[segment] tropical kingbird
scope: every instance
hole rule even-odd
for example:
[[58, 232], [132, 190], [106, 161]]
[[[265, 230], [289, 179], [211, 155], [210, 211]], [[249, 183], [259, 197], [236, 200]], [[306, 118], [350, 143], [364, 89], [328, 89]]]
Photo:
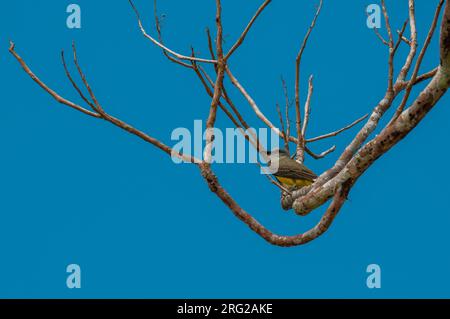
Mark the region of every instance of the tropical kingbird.
[[299, 188], [311, 185], [317, 177], [313, 172], [304, 165], [299, 163], [290, 157], [289, 153], [283, 149], [276, 149], [268, 153], [270, 160], [269, 164], [271, 168], [275, 170], [273, 174], [278, 181], [284, 186], [290, 188], [294, 187]]

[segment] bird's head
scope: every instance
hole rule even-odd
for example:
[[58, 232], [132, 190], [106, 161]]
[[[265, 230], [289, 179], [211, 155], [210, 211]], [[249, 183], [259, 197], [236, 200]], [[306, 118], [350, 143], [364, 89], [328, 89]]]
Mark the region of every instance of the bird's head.
[[284, 149], [280, 149], [278, 148], [271, 151], [268, 151], [267, 153], [270, 157], [272, 160], [284, 157], [290, 157], [290, 154]]

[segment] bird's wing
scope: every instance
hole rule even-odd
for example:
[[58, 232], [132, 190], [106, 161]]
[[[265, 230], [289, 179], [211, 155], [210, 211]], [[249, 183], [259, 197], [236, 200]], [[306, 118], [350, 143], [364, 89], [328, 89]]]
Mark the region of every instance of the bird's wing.
[[306, 180], [313, 181], [317, 178], [317, 175], [315, 174], [309, 169], [305, 165], [300, 164], [293, 160], [287, 161], [282, 161], [279, 166], [277, 172], [273, 174], [274, 176], [281, 177]]

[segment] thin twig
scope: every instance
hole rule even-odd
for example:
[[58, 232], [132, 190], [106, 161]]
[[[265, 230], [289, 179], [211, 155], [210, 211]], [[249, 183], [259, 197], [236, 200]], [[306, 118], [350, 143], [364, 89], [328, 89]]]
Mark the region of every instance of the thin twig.
[[258, 17], [268, 5], [271, 1], [272, 0], [266, 0], [258, 9], [244, 30], [239, 38], [226, 55], [224, 59], [228, 60], [231, 56], [239, 47], [242, 44], [251, 28]]
[[280, 106], [277, 102], [276, 107], [280, 122], [280, 126], [283, 137], [284, 145], [285, 149], [288, 147], [289, 141], [287, 133], [286, 133], [284, 124], [283, 117]]
[[249, 95], [245, 89], [236, 78], [232, 73], [228, 66], [227, 65], [226, 70], [226, 71], [232, 83], [241, 93], [246, 99], [250, 105], [257, 116], [270, 128], [277, 134], [282, 137], [282, 134], [280, 130], [263, 114], [258, 106], [251, 96]]
[[[402, 41], [406, 43], [407, 45], [411, 46], [412, 44], [410, 40], [403, 35], [400, 37]], [[400, 34], [400, 30], [397, 30], [397, 33]]]
[[85, 102], [87, 104], [97, 113], [98, 112], [95, 105], [87, 98], [72, 77], [66, 63], [65, 58], [64, 51], [61, 51], [61, 56], [63, 67], [65, 71], [67, 77], [76, 91], [77, 91], [79, 95]]
[[418, 76], [414, 82], [410, 81], [397, 81], [395, 88], [396, 94], [403, 90], [407, 87], [409, 83], [413, 83], [413, 85], [416, 85], [426, 80], [430, 79], [434, 76], [435, 76], [438, 70], [438, 68], [437, 67], [432, 70]]
[[208, 41], [208, 46], [210, 53], [211, 56], [213, 60], [216, 60], [215, 54], [213, 46], [213, 42], [211, 36], [209, 28], [206, 28], [207, 37]]
[[311, 143], [314, 142], [328, 138], [333, 137], [353, 127], [358, 124], [364, 120], [368, 117], [368, 114], [367, 114], [362, 117], [358, 119], [350, 124], [336, 131], [319, 136], [313, 138], [307, 139], [306, 140], [307, 143]]
[[388, 41], [389, 46], [392, 46], [394, 42], [393, 37], [392, 31], [389, 19], [389, 17], [385, 3], [385, 0], [381, 0], [382, 7], [382, 11], [385, 19], [385, 22], [389, 39], [389, 43]]
[[313, 83], [313, 75], [311, 75], [309, 79], [308, 86], [308, 92], [307, 99], [305, 103], [304, 113], [305, 115], [303, 121], [302, 132], [302, 136], [306, 137], [306, 132], [309, 120], [311, 109], [311, 100], [314, 88]]
[[380, 33], [378, 29], [379, 28], [373, 27], [375, 28], [371, 28], [373, 29], [375, 34], [380, 40], [384, 45], [389, 46], [389, 44], [383, 37]]
[[408, 23], [408, 18], [404, 23], [401, 30], [397, 30], [398, 34], [398, 40], [395, 46], [394, 51], [394, 52], [398, 50], [399, 47], [402, 42], [402, 39]]
[[[224, 85], [222, 87], [222, 95], [225, 100], [232, 110], [238, 119], [240, 123], [237, 124], [236, 127], [240, 127], [241, 126], [247, 130], [249, 130], [249, 133], [255, 142], [250, 141], [260, 153], [265, 151], [259, 142], [256, 134], [252, 131], [247, 123], [231, 99], [228, 95]], [[207, 80], [210, 86], [214, 88], [214, 83], [208, 74], [201, 65], [195, 64], [195, 68], [200, 71], [201, 75], [200, 73], [199, 77], [207, 90], [207, 92], [212, 98], [212, 95], [208, 92], [212, 92], [211, 90], [205, 82], [205, 78]], [[221, 101], [219, 101], [219, 106], [222, 106], [226, 110]], [[230, 120], [231, 118], [234, 123], [233, 117], [234, 118], [231, 114]], [[263, 152], [262, 154], [264, 157], [265, 155]], [[228, 110], [226, 113], [228, 116]]]
[[[310, 109], [311, 99], [313, 91], [313, 85], [312, 81], [313, 79], [312, 75], [311, 75], [308, 82], [308, 90], [307, 99], [305, 103], [303, 123], [301, 129], [301, 135], [300, 133], [301, 138], [298, 143], [296, 154], [296, 160], [301, 163], [305, 162], [304, 161], [306, 144], [305, 139], [306, 129], [309, 121], [310, 113]], [[317, 157], [312, 156], [315, 158]]]
[[35, 75], [27, 65], [23, 59], [19, 56], [15, 50], [15, 45], [11, 40], [9, 50], [9, 51], [16, 59], [25, 71], [31, 78], [34, 81], [43, 89], [49, 94], [58, 102], [62, 104], [66, 105], [81, 112], [85, 114], [97, 118], [102, 117], [96, 113], [86, 109], [62, 97], [53, 90], [49, 88], [46, 84]]
[[394, 66], [395, 46], [392, 32], [389, 17], [385, 3], [385, 0], [381, 0], [382, 7], [382, 11], [385, 19], [385, 22], [389, 39], [388, 45], [389, 47], [388, 69], [388, 91], [391, 95], [392, 94], [394, 90], [394, 84], [393, 80], [394, 74]]
[[320, 0], [320, 2], [316, 12], [309, 28], [304, 38], [300, 49], [296, 58], [296, 62], [295, 64], [296, 68], [295, 83], [295, 99], [296, 121], [297, 137], [298, 141], [297, 148], [298, 153], [303, 143], [302, 141], [304, 138], [301, 134], [301, 122], [300, 99], [300, 72], [301, 60], [309, 38], [311, 33], [315, 26], [318, 17], [319, 17], [323, 3], [323, 0]]
[[159, 47], [164, 50], [173, 55], [177, 58], [181, 60], [193, 61], [200, 62], [216, 64], [217, 60], [204, 59], [200, 58], [195, 58], [188, 56], [180, 54], [170, 49], [152, 37], [148, 34], [143, 26], [140, 16], [139, 12], [135, 6], [132, 0], [129, 0], [129, 2], [136, 15], [139, 27], [143, 35], [152, 42]]
[[317, 154], [311, 151], [309, 148], [305, 147], [305, 151], [312, 157], [317, 160], [317, 159], [321, 159], [325, 157], [329, 154], [335, 151], [336, 150], [336, 146], [335, 145], [333, 146], [327, 150], [319, 154]]
[[410, 38], [409, 43], [410, 47], [410, 51], [407, 57], [404, 65], [400, 71], [397, 78], [397, 82], [401, 82], [405, 80], [408, 73], [410, 69], [417, 51], [417, 45], [418, 47], [417, 38], [416, 20], [415, 13], [415, 0], [408, 0], [409, 13], [410, 33]]
[[[154, 0], [154, 9], [155, 27], [158, 35], [158, 39], [160, 43], [164, 45], [164, 42], [162, 36], [162, 28], [159, 17], [158, 18], [157, 4], [157, 0]], [[170, 55], [165, 49], [162, 49], [163, 54], [171, 61], [184, 67], [192, 69], [193, 67], [192, 65], [185, 62], [179, 60]]]
[[[218, 105], [220, 108], [227, 116], [240, 131], [247, 140], [259, 151], [258, 146], [259, 148], [259, 142], [253, 139], [258, 139], [252, 133], [251, 137], [244, 129], [248, 129], [248, 126], [245, 126], [240, 123], [235, 118], [222, 102], [219, 99]], [[193, 69], [197, 75], [205, 89], [208, 95], [212, 98], [214, 95], [213, 89], [212, 91], [211, 87], [215, 88], [214, 87], [214, 83], [209, 77], [207, 73], [197, 64], [193, 61]], [[210, 84], [208, 86], [207, 80]], [[244, 120], [245, 125], [246, 124]]]
[[83, 83], [88, 91], [88, 92], [92, 99], [95, 106], [95, 109], [98, 113], [103, 114], [103, 109], [99, 103], [92, 90], [86, 78], [86, 77], [81, 68], [78, 61], [77, 52], [74, 40], [72, 43], [73, 57], [75, 65], [78, 71]]
[[286, 122], [285, 141], [287, 140], [287, 143], [285, 142], [285, 148], [289, 155], [290, 154], [290, 150], [289, 141], [291, 129], [290, 117], [289, 113], [290, 103], [289, 98], [287, 85], [283, 77], [281, 78], [285, 101], [285, 116]]

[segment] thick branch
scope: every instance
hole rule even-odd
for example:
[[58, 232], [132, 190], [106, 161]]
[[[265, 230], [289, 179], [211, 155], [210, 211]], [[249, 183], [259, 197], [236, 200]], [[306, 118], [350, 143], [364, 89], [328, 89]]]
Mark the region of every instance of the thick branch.
[[444, 2], [444, 0], [441, 0], [439, 3], [435, 13], [434, 18], [427, 36], [425, 42], [419, 55], [415, 66], [413, 72], [411, 79], [408, 84], [403, 98], [401, 102], [394, 115], [392, 120], [394, 120], [402, 113], [411, 93], [414, 84], [417, 78], [420, 68], [422, 62], [429, 45], [436, 29], [440, 12]]
[[450, 4], [448, 0], [447, 0], [444, 12], [443, 19], [443, 23], [441, 27], [440, 42], [440, 64], [444, 75], [448, 77], [450, 74]]
[[199, 166], [202, 176], [206, 181], [211, 191], [216, 194], [227, 207], [232, 211], [234, 215], [242, 221], [251, 229], [268, 242], [274, 245], [286, 247], [302, 245], [307, 243], [317, 238], [328, 230], [330, 226], [344, 204], [350, 189], [350, 185], [346, 184], [343, 185], [337, 190], [333, 200], [326, 212], [316, 226], [306, 232], [305, 233], [293, 236], [283, 236], [275, 234], [266, 228], [247, 212], [243, 209], [240, 206], [219, 183], [218, 179], [209, 166], [201, 163]]

